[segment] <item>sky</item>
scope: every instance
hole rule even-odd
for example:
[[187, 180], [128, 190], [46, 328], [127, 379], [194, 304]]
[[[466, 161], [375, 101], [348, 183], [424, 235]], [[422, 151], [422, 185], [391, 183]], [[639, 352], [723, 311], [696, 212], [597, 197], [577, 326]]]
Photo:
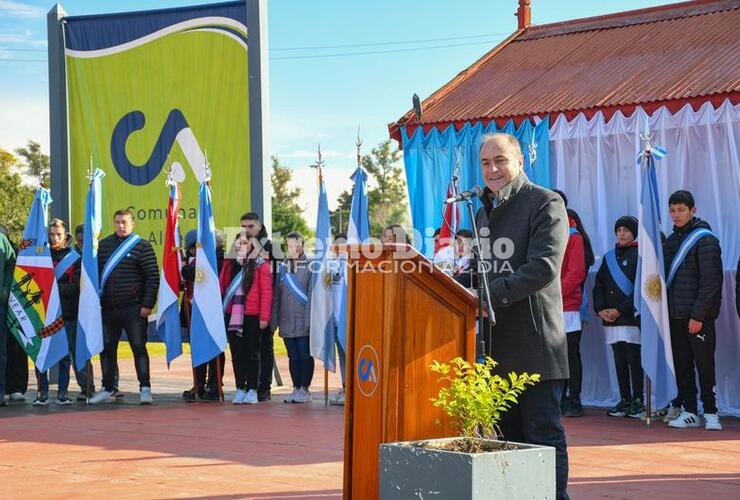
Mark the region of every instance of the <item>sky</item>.
[[[306, 209], [306, 219], [312, 226], [316, 216], [316, 173], [307, 166], [314, 163], [319, 142], [326, 162], [327, 192], [331, 208], [342, 190], [351, 188], [350, 175], [355, 165], [355, 142], [359, 125], [364, 153], [388, 138], [388, 124], [400, 118], [411, 106], [411, 97], [415, 92], [423, 99], [457, 75], [516, 29], [517, 0], [377, 0], [360, 2], [355, 0], [268, 0], [270, 105], [269, 130], [269, 150], [294, 170], [294, 184], [303, 188], [301, 203]], [[48, 80], [46, 60], [46, 13], [55, 2], [0, 0], [0, 148], [11, 149], [25, 144], [29, 138], [38, 141], [48, 152]], [[644, 0], [532, 0], [532, 23], [543, 24], [665, 4], [671, 1]], [[61, 3], [68, 16], [152, 9], [210, 3], [191, 0], [69, 0]]]

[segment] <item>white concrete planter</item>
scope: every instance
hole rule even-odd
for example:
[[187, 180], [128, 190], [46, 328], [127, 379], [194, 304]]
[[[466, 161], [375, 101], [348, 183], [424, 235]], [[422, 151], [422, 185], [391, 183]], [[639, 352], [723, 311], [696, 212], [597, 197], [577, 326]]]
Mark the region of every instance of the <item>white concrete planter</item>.
[[[512, 500], [525, 499], [555, 499], [555, 449], [551, 447], [512, 443], [517, 448], [512, 450], [500, 450], [473, 454], [438, 449], [438, 446], [463, 438], [446, 438], [423, 441], [380, 444], [380, 500], [421, 499], [445, 500], [490, 499]], [[493, 444], [504, 442], [488, 441]]]

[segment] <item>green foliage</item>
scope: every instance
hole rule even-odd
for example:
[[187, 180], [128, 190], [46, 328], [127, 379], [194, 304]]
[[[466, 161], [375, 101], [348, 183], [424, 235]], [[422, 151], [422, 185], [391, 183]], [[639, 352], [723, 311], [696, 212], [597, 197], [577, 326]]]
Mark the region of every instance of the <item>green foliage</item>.
[[352, 196], [351, 191], [345, 190], [339, 196], [337, 202], [338, 202], [337, 209], [330, 212], [331, 230], [334, 237], [340, 233], [346, 233], [347, 228], [350, 215]]
[[19, 175], [11, 170], [17, 164], [17, 160], [12, 153], [0, 148], [0, 222], [9, 227], [9, 239], [16, 244], [20, 241], [34, 195], [34, 188], [23, 185]]
[[24, 166], [28, 169], [28, 173], [38, 178], [45, 186], [49, 187], [50, 183], [50, 161], [49, 156], [41, 152], [41, 147], [39, 143], [30, 139], [25, 148], [18, 148], [14, 151], [18, 156], [22, 157], [24, 161]]
[[529, 386], [533, 385], [540, 380], [540, 375], [524, 373], [519, 375], [513, 372], [508, 374], [508, 380], [492, 373], [497, 364], [492, 358], [486, 357], [484, 363], [469, 363], [458, 356], [448, 364], [434, 361], [429, 370], [443, 375], [438, 381], [449, 383], [448, 387], [441, 387], [436, 398], [431, 399], [435, 407], [440, 407], [450, 416], [462, 435], [469, 438], [482, 438], [495, 437], [502, 413], [510, 409], [512, 405], [517, 403], [517, 397]]
[[291, 189], [289, 184], [292, 179], [293, 172], [289, 167], [280, 165], [278, 158], [273, 156], [272, 161], [273, 170], [271, 176], [272, 187], [273, 191], [272, 199], [272, 230], [273, 234], [281, 234], [283, 238], [289, 233], [293, 231], [299, 231], [305, 238], [309, 236], [311, 232], [307, 224], [302, 215], [303, 210], [298, 203], [301, 192], [300, 188]]
[[362, 157], [362, 165], [375, 182], [375, 187], [368, 186], [368, 207], [370, 214], [370, 234], [379, 238], [385, 227], [392, 224], [406, 225], [409, 212], [406, 184], [403, 174], [403, 168], [399, 161], [402, 153], [397, 149], [392, 148], [391, 141], [387, 140], [372, 149], [371, 154]]

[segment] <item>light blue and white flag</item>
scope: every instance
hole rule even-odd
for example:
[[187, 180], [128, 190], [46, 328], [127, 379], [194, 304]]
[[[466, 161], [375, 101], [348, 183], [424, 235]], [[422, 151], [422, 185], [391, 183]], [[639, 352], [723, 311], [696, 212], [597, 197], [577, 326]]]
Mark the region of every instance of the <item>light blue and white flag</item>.
[[[661, 237], [657, 184], [653, 155], [648, 153], [643, 155], [642, 168], [642, 189], [638, 217], [638, 262], [634, 296], [636, 313], [641, 317], [641, 349], [642, 365], [651, 382], [652, 392], [657, 407], [663, 407], [675, 397], [677, 392], [672, 352], [666, 290], [665, 271]], [[660, 157], [665, 156], [663, 151]]]
[[193, 366], [198, 366], [209, 361], [224, 351], [227, 342], [216, 256], [215, 226], [213, 216], [211, 191], [207, 181], [200, 184], [200, 197], [195, 264], [196, 266], [190, 328], [191, 355]]
[[334, 300], [333, 281], [329, 250], [330, 234], [330, 224], [328, 204], [323, 178], [320, 173], [319, 197], [316, 236], [317, 245], [315, 261], [311, 263], [312, 269], [312, 278], [310, 332], [310, 351], [312, 356], [322, 361], [326, 369], [332, 372], [336, 371], [334, 339], [335, 322], [334, 317]]
[[[354, 182], [349, 222], [347, 232], [347, 243], [361, 243], [370, 238], [367, 190], [367, 172], [359, 165], [351, 177]], [[342, 349], [346, 352], [347, 277], [346, 260], [338, 259], [334, 271], [334, 302], [334, 318], [336, 323], [337, 339]]]
[[98, 261], [98, 239], [102, 230], [102, 180], [105, 175], [102, 170], [96, 169], [91, 176], [86, 203], [81, 273], [80, 280], [80, 299], [78, 309], [77, 337], [75, 355], [75, 363], [79, 371], [83, 368], [89, 359], [103, 350], [102, 318], [101, 314]]

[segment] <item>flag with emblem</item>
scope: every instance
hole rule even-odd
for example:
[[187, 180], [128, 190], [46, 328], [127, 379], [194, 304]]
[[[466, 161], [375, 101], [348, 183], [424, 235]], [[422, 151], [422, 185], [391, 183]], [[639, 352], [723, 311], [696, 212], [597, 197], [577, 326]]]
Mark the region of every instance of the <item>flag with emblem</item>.
[[70, 353], [59, 298], [59, 293], [48, 241], [48, 206], [52, 201], [49, 191], [43, 188], [38, 188], [33, 201], [20, 246], [13, 275], [13, 279], [8, 302], [8, 314], [7, 323], [12, 334], [35, 364], [39, 371], [44, 372]]
[[638, 262], [634, 296], [636, 315], [640, 315], [641, 345], [642, 365], [651, 382], [652, 393], [657, 407], [664, 407], [677, 393], [672, 354], [661, 236], [660, 229], [660, 210], [656, 175], [653, 155], [649, 146], [642, 154], [642, 185], [638, 217]]
[[[442, 224], [440, 229], [439, 242], [435, 247], [434, 261], [435, 265], [451, 275], [453, 273], [456, 255], [456, 250], [455, 239], [458, 229], [460, 218], [459, 208], [457, 203], [447, 203], [444, 207]], [[448, 184], [446, 198], [451, 198], [459, 195], [458, 178], [458, 168], [456, 167], [452, 178]]]
[[195, 266], [195, 275], [190, 327], [190, 337], [192, 364], [197, 366], [209, 361], [224, 351], [227, 341], [223, 313], [222, 298], [219, 284], [216, 254], [215, 227], [213, 216], [212, 197], [208, 181], [204, 181], [200, 186], [199, 201], [199, 216], [198, 221]]
[[178, 217], [181, 196], [178, 184], [171, 180], [164, 239], [162, 265], [158, 296], [157, 331], [160, 338], [164, 340], [166, 348], [166, 361], [168, 366], [176, 358], [182, 354], [182, 349], [178, 300], [180, 292], [181, 274], [181, 266], [179, 246]]
[[313, 286], [311, 294], [310, 340], [310, 352], [313, 357], [321, 360], [325, 368], [333, 372], [336, 368], [335, 362], [334, 333], [335, 324], [334, 315], [334, 299], [333, 280], [330, 256], [328, 249], [330, 237], [330, 224], [328, 204], [323, 178], [319, 168], [319, 193], [318, 212], [316, 230], [316, 251], [315, 260], [312, 264], [312, 274]]

